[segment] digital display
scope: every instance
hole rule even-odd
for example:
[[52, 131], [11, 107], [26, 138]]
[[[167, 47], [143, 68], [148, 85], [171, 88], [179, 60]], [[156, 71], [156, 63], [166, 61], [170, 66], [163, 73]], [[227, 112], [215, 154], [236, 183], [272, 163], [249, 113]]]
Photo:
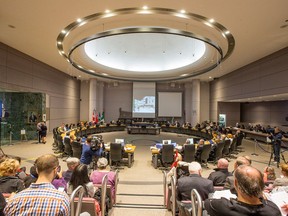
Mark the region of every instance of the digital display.
[[140, 118], [155, 118], [156, 103], [156, 99], [155, 94], [156, 85], [153, 81], [153, 83], [149, 82], [142, 83], [138, 82], [134, 82], [133, 85], [133, 100], [132, 105], [133, 105], [132, 109], [133, 117]]

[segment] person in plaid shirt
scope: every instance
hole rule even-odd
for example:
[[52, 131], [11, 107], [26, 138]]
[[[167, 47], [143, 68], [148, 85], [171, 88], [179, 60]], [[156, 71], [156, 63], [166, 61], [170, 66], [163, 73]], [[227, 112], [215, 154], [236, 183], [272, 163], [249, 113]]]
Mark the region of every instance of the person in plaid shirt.
[[32, 183], [30, 187], [18, 193], [14, 194], [10, 197], [8, 202], [4, 210], [5, 215], [29, 215], [34, 216], [38, 215], [61, 216], [65, 216], [70, 215], [70, 207], [69, 199], [68, 195], [64, 192], [58, 191], [51, 183], [54, 178], [55, 178], [59, 164], [58, 158], [54, 155], [50, 154], [46, 154], [37, 158], [35, 162], [36, 168], [39, 176], [36, 183]]

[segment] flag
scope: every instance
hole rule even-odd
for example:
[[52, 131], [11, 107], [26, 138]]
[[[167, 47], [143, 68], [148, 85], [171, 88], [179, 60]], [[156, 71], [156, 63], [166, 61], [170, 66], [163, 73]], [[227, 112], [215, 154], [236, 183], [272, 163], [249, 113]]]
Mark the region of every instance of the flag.
[[103, 110], [101, 117], [101, 121], [104, 121], [105, 117], [104, 115], [104, 111]]
[[92, 115], [92, 122], [95, 122], [96, 121], [97, 113], [96, 115], [96, 110], [94, 108]]
[[98, 115], [96, 113], [95, 122], [97, 124], [99, 120], [98, 119]]

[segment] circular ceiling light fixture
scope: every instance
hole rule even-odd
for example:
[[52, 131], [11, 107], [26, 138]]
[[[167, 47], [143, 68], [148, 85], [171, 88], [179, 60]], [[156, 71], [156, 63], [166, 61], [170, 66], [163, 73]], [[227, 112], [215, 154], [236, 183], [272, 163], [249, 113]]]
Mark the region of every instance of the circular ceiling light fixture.
[[93, 14], [77, 20], [63, 29], [57, 38], [57, 47], [60, 54], [72, 65], [79, 70], [91, 75], [101, 77], [117, 80], [138, 81], [164, 81], [190, 78], [208, 72], [216, 67], [231, 55], [235, 45], [235, 40], [231, 33], [224, 27], [213, 19], [209, 19], [200, 15], [163, 8], [124, 8], [113, 11]]

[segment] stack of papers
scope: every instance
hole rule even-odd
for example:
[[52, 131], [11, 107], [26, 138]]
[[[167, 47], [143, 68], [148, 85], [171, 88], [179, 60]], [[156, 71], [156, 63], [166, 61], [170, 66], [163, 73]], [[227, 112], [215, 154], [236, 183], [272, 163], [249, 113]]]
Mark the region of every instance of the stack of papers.
[[227, 199], [229, 200], [231, 198], [235, 198], [236, 200], [237, 196], [234, 194], [233, 195], [229, 189], [227, 190], [223, 190], [215, 191], [212, 198], [215, 199], [221, 199], [222, 197]]

